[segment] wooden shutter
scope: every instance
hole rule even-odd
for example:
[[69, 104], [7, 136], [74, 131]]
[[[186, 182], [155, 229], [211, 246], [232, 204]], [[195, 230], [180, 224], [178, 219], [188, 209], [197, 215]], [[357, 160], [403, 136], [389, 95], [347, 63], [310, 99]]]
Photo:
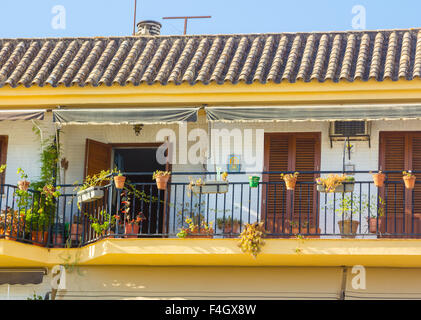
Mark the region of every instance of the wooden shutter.
[[[391, 173], [387, 175], [388, 181], [394, 182], [398, 182], [402, 181], [402, 176], [401, 172], [406, 169], [406, 157], [405, 153], [406, 147], [406, 138], [404, 133], [400, 134], [396, 133], [394, 134], [383, 134], [383, 143], [382, 149], [384, 153], [384, 161], [381, 169], [385, 171], [399, 171], [399, 173]], [[386, 199], [385, 217], [386, 215], [388, 224], [391, 224], [395, 215], [399, 216], [403, 215], [405, 206], [404, 199], [404, 186], [401, 184], [387, 184], [385, 192], [381, 195]]]
[[[266, 228], [270, 233], [280, 233], [282, 226], [282, 217], [286, 217], [287, 210], [286, 191], [283, 185], [278, 183], [280, 182], [280, 174], [269, 174], [264, 176], [264, 181], [268, 182], [267, 187], [263, 191], [266, 196], [267, 203], [262, 212], [266, 212], [265, 218]], [[288, 171], [290, 158], [289, 153], [291, 141], [291, 137], [287, 135], [269, 135], [266, 140], [265, 155], [266, 166], [265, 171]], [[271, 184], [271, 182], [277, 182], [278, 184]]]
[[[315, 186], [314, 184], [315, 174], [300, 174], [297, 181], [304, 182], [301, 186], [297, 185], [295, 192], [287, 191], [282, 181], [279, 173], [274, 174], [265, 174], [264, 181], [269, 183], [267, 189], [263, 188], [263, 193], [266, 197], [267, 203], [263, 202], [267, 207], [263, 208], [262, 212], [267, 213], [264, 217], [268, 232], [275, 233], [284, 233], [283, 227], [288, 227], [287, 221], [298, 221], [301, 213], [301, 222], [309, 221], [311, 227], [317, 225], [316, 213], [317, 211]], [[319, 170], [320, 156], [320, 134], [316, 133], [299, 133], [295, 134], [273, 133], [265, 134], [265, 171], [315, 171]], [[276, 186], [270, 182], [277, 182]]]
[[385, 215], [383, 218], [383, 226], [381, 232], [396, 234], [421, 233], [420, 227], [421, 193], [421, 185], [416, 185], [414, 191], [408, 190], [404, 187], [402, 180], [402, 170], [421, 170], [421, 133], [417, 132], [382, 132], [380, 135], [380, 170], [394, 170], [398, 173], [389, 173], [387, 176], [389, 182], [395, 182], [386, 185], [385, 190], [381, 190], [380, 195], [386, 201]]
[[[316, 226], [316, 215], [315, 198], [316, 194], [314, 181], [315, 181], [316, 174], [299, 174], [297, 182], [301, 182], [301, 184], [297, 184], [297, 187], [294, 193], [294, 220], [298, 222], [300, 218], [302, 226], [306, 220], [311, 228], [312, 227]], [[318, 170], [318, 156], [319, 140], [314, 136], [302, 136], [304, 137], [296, 136], [295, 157], [295, 166], [294, 171], [302, 172], [303, 171], [314, 171]]]
[[[411, 158], [412, 165], [411, 170], [417, 171], [421, 171], [421, 135], [419, 134], [417, 135], [413, 135], [411, 141], [412, 144], [411, 149]], [[421, 214], [421, 184], [416, 184], [413, 193], [413, 198], [411, 192], [410, 192], [409, 196], [412, 197], [413, 206], [413, 210], [415, 214]], [[421, 178], [419, 174], [417, 174], [417, 179]], [[409, 209], [412, 215], [412, 208]]]
[[97, 174], [103, 170], [108, 170], [111, 166], [111, 159], [112, 147], [111, 145], [92, 140], [88, 139], [87, 138], [86, 142], [85, 165], [84, 176], [85, 177], [89, 175]]

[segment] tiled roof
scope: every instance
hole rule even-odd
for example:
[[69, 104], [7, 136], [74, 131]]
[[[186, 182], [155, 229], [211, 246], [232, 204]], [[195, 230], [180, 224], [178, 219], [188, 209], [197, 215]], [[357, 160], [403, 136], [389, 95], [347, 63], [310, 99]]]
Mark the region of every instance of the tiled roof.
[[111, 85], [115, 84], [123, 86], [130, 83], [134, 85], [180, 83], [234, 83], [244, 82], [250, 84], [255, 82], [266, 83], [272, 82], [277, 83], [304, 81], [347, 81], [375, 79], [410, 80], [421, 76], [421, 29], [401, 30], [266, 34], [229, 35], [165, 36], [147, 36], [91, 38], [9, 39], [0, 39], [0, 87], [9, 86], [62, 86]]

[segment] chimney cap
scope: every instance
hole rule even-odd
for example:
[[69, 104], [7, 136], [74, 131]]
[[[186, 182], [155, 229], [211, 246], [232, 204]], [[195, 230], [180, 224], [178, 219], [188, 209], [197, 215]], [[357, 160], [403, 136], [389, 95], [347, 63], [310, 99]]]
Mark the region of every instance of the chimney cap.
[[137, 26], [145, 24], [158, 24], [161, 28], [162, 26], [162, 24], [157, 21], [151, 20], [141, 20], [143, 21], [139, 21], [137, 24]]
[[138, 30], [135, 35], [160, 35], [160, 30], [162, 26], [159, 22], [152, 20], [144, 20], [137, 23]]

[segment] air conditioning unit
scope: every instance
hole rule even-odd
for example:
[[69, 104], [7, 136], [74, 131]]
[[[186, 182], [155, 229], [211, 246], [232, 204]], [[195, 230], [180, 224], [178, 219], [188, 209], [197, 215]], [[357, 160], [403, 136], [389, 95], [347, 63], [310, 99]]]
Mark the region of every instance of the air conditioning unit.
[[330, 121], [329, 135], [331, 143], [332, 148], [332, 141], [343, 141], [349, 138], [349, 141], [368, 141], [371, 148], [370, 141], [370, 122], [366, 121]]

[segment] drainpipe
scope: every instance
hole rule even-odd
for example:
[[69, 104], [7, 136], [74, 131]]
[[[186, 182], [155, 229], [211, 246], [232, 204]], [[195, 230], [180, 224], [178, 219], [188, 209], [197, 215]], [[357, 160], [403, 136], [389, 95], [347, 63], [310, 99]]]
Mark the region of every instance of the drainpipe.
[[342, 268], [342, 273], [341, 288], [339, 294], [338, 300], [345, 300], [346, 285], [347, 281], [347, 268], [348, 267], [344, 266]]

